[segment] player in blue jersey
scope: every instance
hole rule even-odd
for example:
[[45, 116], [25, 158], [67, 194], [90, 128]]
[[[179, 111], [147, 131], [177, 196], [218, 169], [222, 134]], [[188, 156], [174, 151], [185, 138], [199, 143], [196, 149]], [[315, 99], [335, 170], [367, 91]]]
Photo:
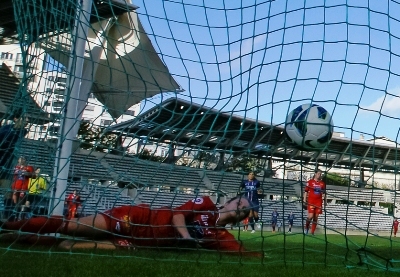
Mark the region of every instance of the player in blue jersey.
[[290, 213], [287, 218], [288, 220], [289, 228], [288, 233], [291, 233], [292, 231], [293, 224], [294, 222], [295, 216], [292, 211], [291, 213], [290, 211]]
[[276, 208], [275, 208], [272, 213], [271, 216], [272, 230], [273, 234], [275, 232], [275, 228], [277, 224], [278, 220], [279, 214]]
[[249, 216], [249, 222], [252, 229], [252, 233], [255, 233], [255, 226], [254, 222], [258, 222], [259, 218], [258, 214], [259, 210], [259, 202], [258, 193], [259, 193], [261, 189], [261, 185], [260, 181], [255, 178], [255, 173], [251, 171], [248, 175], [248, 179], [247, 180], [243, 180], [240, 187], [241, 192], [243, 192], [246, 197], [253, 203], [253, 208], [250, 213]]

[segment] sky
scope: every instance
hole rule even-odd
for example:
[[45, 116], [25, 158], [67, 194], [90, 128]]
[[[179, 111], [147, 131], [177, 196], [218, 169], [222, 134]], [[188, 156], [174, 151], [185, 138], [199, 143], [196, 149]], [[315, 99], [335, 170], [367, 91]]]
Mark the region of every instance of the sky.
[[[175, 79], [186, 90], [177, 97], [238, 115], [279, 125], [284, 123], [288, 113], [301, 104], [313, 102], [326, 108], [332, 114], [336, 132], [345, 132], [346, 137], [358, 139], [361, 133], [367, 138], [384, 136], [395, 141], [400, 141], [400, 82], [400, 3], [395, 1], [339, 1], [320, 0], [310, 1], [286, 0], [267, 1], [249, 0], [245, 1], [181, 0], [172, 1], [148, 0], [132, 2], [140, 8], [136, 11], [155, 48]], [[168, 97], [176, 97], [172, 92], [155, 97], [143, 105], [151, 107], [151, 102], [158, 103]]]

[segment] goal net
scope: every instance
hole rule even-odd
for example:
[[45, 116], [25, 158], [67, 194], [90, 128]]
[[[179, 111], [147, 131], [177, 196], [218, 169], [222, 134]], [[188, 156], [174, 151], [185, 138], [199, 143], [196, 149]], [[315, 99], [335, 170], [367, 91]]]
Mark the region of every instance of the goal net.
[[[259, 222], [249, 222], [247, 233], [243, 223], [228, 225], [227, 229], [244, 247], [264, 253], [263, 259], [240, 258], [237, 262], [318, 264], [354, 267], [374, 267], [398, 272], [400, 255], [393, 221], [399, 215], [398, 166], [400, 59], [400, 4], [396, 1], [338, 1], [139, 1], [106, 0], [102, 1], [37, 1], [14, 0], [9, 8], [14, 24], [2, 26], [0, 109], [3, 127], [12, 124], [13, 137], [1, 134], [0, 147], [2, 155], [0, 203], [1, 220], [12, 222], [26, 218], [63, 216], [67, 222], [71, 214], [71, 196], [75, 190], [81, 199], [72, 216], [78, 219], [98, 214], [116, 207], [147, 204], [152, 208], [177, 207], [195, 198], [207, 196], [217, 205], [223, 205], [240, 192], [240, 183], [253, 171], [260, 182]], [[303, 103], [322, 106], [332, 116], [334, 133], [324, 148], [302, 148], [288, 141], [285, 130], [287, 115]], [[313, 178], [315, 169], [321, 169], [327, 188], [323, 213], [319, 216], [315, 236], [304, 235], [307, 212], [303, 207], [303, 194], [307, 181]], [[26, 159], [26, 164], [41, 171], [31, 175], [43, 178], [45, 185], [14, 202], [16, 166], [21, 155]], [[29, 233], [20, 229], [1, 241], [0, 247], [10, 251], [19, 249], [15, 242]], [[274, 210], [278, 212], [276, 230], [272, 231], [271, 221]], [[293, 225], [289, 231], [288, 215], [295, 214]], [[146, 251], [122, 254], [140, 257]], [[71, 235], [68, 239], [88, 241]], [[182, 255], [170, 259], [185, 260]]]

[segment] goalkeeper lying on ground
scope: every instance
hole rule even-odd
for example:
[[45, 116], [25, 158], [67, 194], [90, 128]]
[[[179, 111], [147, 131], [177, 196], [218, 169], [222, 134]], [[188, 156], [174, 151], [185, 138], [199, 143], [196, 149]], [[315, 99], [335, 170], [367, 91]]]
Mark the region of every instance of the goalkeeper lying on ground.
[[[225, 227], [226, 224], [236, 224], [246, 218], [253, 207], [249, 199], [243, 196], [238, 196], [227, 201], [222, 207], [218, 208], [209, 197], [202, 197], [196, 198], [176, 208], [167, 207], [152, 209], [147, 205], [143, 204], [132, 206], [117, 207], [102, 213], [71, 220], [56, 216], [46, 217], [38, 217], [20, 221], [3, 223], [2, 232], [13, 231], [19, 231], [32, 234], [59, 233], [75, 237], [86, 238], [85, 241], [66, 240], [60, 243], [60, 247], [68, 249], [73, 248], [114, 248], [120, 246], [133, 248], [138, 246], [151, 247], [174, 247], [184, 242], [204, 248], [217, 250], [225, 252], [257, 256], [262, 256], [261, 252], [254, 252], [246, 251], [240, 242], [235, 239], [233, 235], [229, 233]], [[101, 238], [112, 243], [107, 244], [97, 243]]]

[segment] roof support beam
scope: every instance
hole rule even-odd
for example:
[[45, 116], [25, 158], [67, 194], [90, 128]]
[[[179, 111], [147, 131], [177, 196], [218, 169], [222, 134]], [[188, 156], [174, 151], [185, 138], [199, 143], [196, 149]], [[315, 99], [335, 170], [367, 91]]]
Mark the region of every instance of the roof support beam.
[[361, 167], [363, 164], [365, 158], [368, 154], [370, 149], [371, 149], [371, 146], [368, 146], [364, 153], [362, 157], [358, 158], [357, 161], [356, 161], [354, 166], [357, 167]]
[[349, 149], [351, 145], [352, 144], [348, 143], [345, 148], [343, 152], [342, 150], [342, 153], [334, 160], [333, 165], [334, 165], [342, 161], [345, 155]]
[[381, 164], [377, 166], [379, 167], [376, 168], [376, 172], [377, 171], [383, 166], [384, 166], [387, 160], [387, 158], [391, 150], [392, 149], [387, 149], [386, 153], [385, 154]]

